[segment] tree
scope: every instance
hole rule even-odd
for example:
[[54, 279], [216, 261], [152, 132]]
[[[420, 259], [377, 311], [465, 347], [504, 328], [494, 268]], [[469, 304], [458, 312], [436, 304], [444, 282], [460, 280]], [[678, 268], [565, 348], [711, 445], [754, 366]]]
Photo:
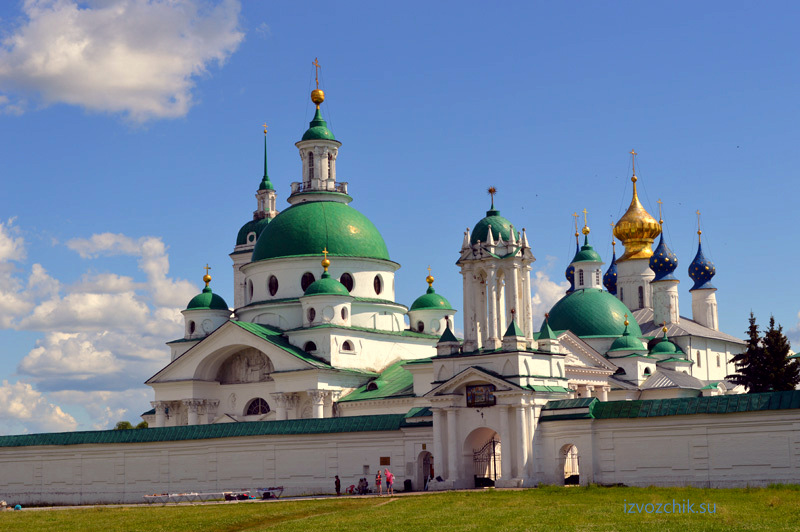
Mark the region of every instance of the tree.
[[731, 361], [735, 364], [737, 373], [725, 378], [736, 384], [745, 386], [748, 393], [792, 390], [800, 381], [800, 364], [797, 360], [789, 359], [789, 343], [780, 326], [775, 327], [774, 317], [770, 317], [770, 325], [763, 338], [760, 335], [754, 314], [751, 312], [749, 320], [747, 348], [744, 352], [733, 357]]
[[135, 428], [138, 429], [149, 428], [147, 421], [141, 421], [141, 422], [137, 424]]
[[132, 429], [134, 428], [132, 424], [128, 421], [121, 421], [116, 424], [114, 430], [127, 430]]

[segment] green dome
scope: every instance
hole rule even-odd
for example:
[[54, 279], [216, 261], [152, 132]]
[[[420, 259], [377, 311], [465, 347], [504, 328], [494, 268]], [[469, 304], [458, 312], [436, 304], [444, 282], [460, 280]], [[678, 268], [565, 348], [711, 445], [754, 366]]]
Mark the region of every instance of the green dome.
[[586, 235], [584, 244], [576, 254], [573, 259], [571, 263], [582, 262], [602, 262], [602, 260], [598, 253], [589, 245], [588, 240], [588, 235]]
[[339, 281], [330, 277], [329, 273], [325, 271], [319, 280], [317, 280], [310, 285], [308, 287], [304, 293], [305, 296], [316, 295], [337, 295], [350, 296], [350, 294], [346, 287]]
[[252, 220], [243, 225], [238, 232], [236, 242], [236, 246], [247, 244], [247, 235], [253, 232], [256, 234], [256, 241], [265, 227], [270, 221], [269, 217], [257, 220]]
[[310, 127], [303, 135], [301, 141], [321, 139], [326, 140], [336, 140], [332, 132], [328, 129], [326, 121], [322, 117], [319, 108], [317, 108], [314, 119], [310, 123]]
[[201, 293], [195, 296], [188, 304], [186, 310], [198, 310], [202, 309], [219, 310], [230, 310], [227, 304], [221, 296], [214, 294], [209, 286], [206, 286]]
[[672, 342], [668, 340], [666, 336], [653, 346], [648, 354], [655, 355], [668, 355], [673, 356], [684, 355], [683, 351], [676, 345]]
[[614, 296], [599, 289], [579, 289], [565, 296], [554, 305], [549, 313], [549, 324], [553, 330], [570, 330], [579, 337], [590, 336], [621, 336], [625, 329], [624, 322], [626, 313], [630, 324], [628, 328], [629, 334], [637, 338], [642, 336], [639, 325], [628, 308]]
[[626, 329], [622, 336], [616, 339], [612, 344], [608, 352], [619, 351], [646, 351], [646, 348], [641, 340], [635, 337], [630, 335]]
[[431, 285], [428, 289], [426, 293], [415, 300], [410, 308], [411, 311], [418, 310], [426, 310], [430, 309], [443, 310], [453, 310], [448, 300], [435, 292]]
[[359, 257], [390, 260], [386, 244], [374, 224], [362, 214], [346, 204], [328, 201], [316, 201], [296, 204], [283, 211], [268, 224], [258, 239], [253, 252], [252, 261], [297, 256], [319, 256], [326, 248], [331, 256]]
[[[493, 237], [496, 241], [500, 235], [506, 243], [511, 238], [511, 222], [500, 215], [500, 210], [491, 209], [486, 212], [486, 216], [477, 223], [474, 228], [471, 235], [471, 243], [474, 244], [479, 241], [486, 242], [488, 238], [489, 225], [491, 225]], [[515, 241], [519, 236], [519, 232], [514, 229], [514, 235]]]

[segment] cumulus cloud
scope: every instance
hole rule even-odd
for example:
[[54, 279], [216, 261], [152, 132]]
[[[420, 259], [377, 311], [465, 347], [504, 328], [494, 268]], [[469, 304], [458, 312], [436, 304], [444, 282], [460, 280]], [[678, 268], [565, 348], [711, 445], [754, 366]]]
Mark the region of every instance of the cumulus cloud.
[[135, 408], [135, 405], [147, 405], [152, 396], [149, 390], [141, 388], [119, 391], [79, 391], [69, 390], [50, 393], [50, 397], [62, 404], [82, 406], [89, 414], [92, 420], [90, 429], [99, 430], [112, 428], [116, 423], [123, 420], [131, 421], [134, 425], [141, 421], [140, 415], [144, 410]]
[[[538, 328], [544, 320], [544, 314], [548, 312], [556, 302], [562, 298], [569, 287], [569, 283], [565, 281], [560, 283], [551, 280], [548, 274], [541, 270], [536, 272], [531, 278], [532, 300], [532, 305], [534, 328]], [[551, 263], [550, 256], [545, 260]]]
[[0, 428], [7, 432], [30, 431], [66, 431], [75, 430], [77, 422], [70, 414], [66, 413], [58, 406], [48, 401], [43, 394], [36, 390], [29, 384], [22, 381], [11, 384], [5, 379], [0, 386]]
[[84, 333], [67, 333], [55, 332], [47, 335], [44, 339], [37, 342], [37, 347], [31, 350], [18, 366], [20, 372], [39, 377], [56, 376], [60, 378], [68, 377], [83, 380], [99, 374], [108, 374], [118, 372], [120, 367], [110, 350], [98, 349], [93, 343], [88, 335]]
[[14, 225], [14, 219], [10, 219], [5, 222], [0, 221], [0, 263], [12, 261], [20, 261], [25, 259], [26, 253], [24, 239], [18, 234], [19, 230]]
[[[21, 113], [26, 95], [35, 94], [46, 104], [65, 103], [80, 106], [91, 111], [123, 113], [136, 122], [159, 118], [184, 117], [193, 103], [192, 91], [197, 77], [207, 75], [210, 64], [221, 65], [238, 47], [245, 35], [238, 29], [240, 6], [238, 0], [98, 0], [80, 2], [76, 0], [27, 0], [23, 5], [23, 21], [0, 44], [0, 85], [7, 94], [0, 96], [0, 108], [9, 113]], [[9, 101], [8, 93], [18, 96], [17, 101]]]

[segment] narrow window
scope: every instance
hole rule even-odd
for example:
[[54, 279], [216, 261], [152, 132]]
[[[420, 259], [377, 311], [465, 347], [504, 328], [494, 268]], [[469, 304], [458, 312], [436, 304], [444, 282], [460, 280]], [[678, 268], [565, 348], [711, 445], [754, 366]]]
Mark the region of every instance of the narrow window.
[[248, 290], [248, 301], [251, 301], [254, 293], [253, 284], [251, 280], [248, 280], [247, 284]]
[[312, 152], [308, 152], [308, 177], [309, 181], [313, 179], [314, 179], [314, 156]]
[[376, 275], [374, 279], [374, 288], [376, 295], [380, 295], [382, 291], [382, 286], [383, 284], [380, 275]]
[[716, 357], [716, 366], [719, 367], [720, 367], [721, 363], [720, 356], [719, 353]]
[[313, 322], [316, 316], [316, 313], [314, 308], [309, 308], [307, 313], [308, 319], [309, 322]]
[[196, 329], [196, 325], [194, 321], [190, 321], [189, 324], [189, 333], [193, 335]]
[[424, 331], [424, 324], [422, 321], [418, 321], [417, 326], [417, 331], [421, 333]]
[[698, 350], [696, 353], [698, 367], [702, 367], [701, 354], [702, 353]]
[[584, 272], [581, 268], [581, 270], [579, 270], [579, 285], [582, 286], [584, 285]]
[[600, 285], [601, 281], [601, 274], [600, 270], [596, 270], [595, 275], [595, 284]]
[[638, 308], [644, 308], [644, 290], [642, 286], [638, 286], [638, 304], [639, 302]]
[[278, 282], [277, 278], [273, 275], [269, 277], [268, 285], [268, 289], [271, 296], [275, 296], [278, 290], [279, 285]]
[[343, 307], [341, 310], [341, 316], [343, 320], [346, 320], [348, 316], [348, 311], [346, 307]]
[[328, 156], [328, 178], [331, 179], [334, 177], [331, 174], [332, 158], [333, 160], [332, 154], [329, 153]]
[[313, 274], [309, 272], [305, 272], [301, 278], [301, 287], [304, 292], [315, 280], [315, 278]]
[[623, 288], [620, 287], [619, 290], [620, 300], [624, 302]]

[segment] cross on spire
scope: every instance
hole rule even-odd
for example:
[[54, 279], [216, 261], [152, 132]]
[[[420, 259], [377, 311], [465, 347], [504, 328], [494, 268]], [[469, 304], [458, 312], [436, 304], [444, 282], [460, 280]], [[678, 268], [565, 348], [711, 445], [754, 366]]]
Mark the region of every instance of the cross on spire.
[[635, 157], [637, 154], [634, 150], [633, 148], [629, 153], [632, 155], [632, 173], [634, 177], [635, 175]]
[[208, 275], [209, 270], [211, 269], [208, 265], [207, 263], [206, 265], [203, 269], [206, 271], [206, 275]]
[[702, 232], [700, 228], [700, 217], [701, 213], [698, 209], [696, 212], [697, 216], [697, 224], [698, 228], [697, 232], [698, 236], [698, 242], [700, 242]]
[[319, 63], [317, 58], [315, 58], [315, 59], [312, 63], [313, 66], [315, 66], [315, 78], [316, 88], [319, 89], [319, 86], [318, 71], [321, 66]]
[[657, 202], [659, 206], [659, 224], [663, 225], [662, 208], [662, 204], [663, 204], [662, 200], [658, 199]]
[[263, 125], [264, 130], [264, 134], [266, 137], [268, 127], [266, 123], [266, 121]]
[[494, 197], [497, 192], [497, 191], [496, 187], [492, 186], [490, 186], [487, 191], [488, 193], [491, 197], [491, 208], [494, 209]]
[[578, 244], [579, 231], [578, 230], [578, 218], [579, 216], [576, 211], [572, 216], [574, 217], [574, 221], [575, 231], [574, 235], [576, 239], [576, 244]]
[[614, 223], [610, 223], [610, 225], [612, 229], [612, 247], [616, 248], [615, 247], [616, 243], [613, 232], [615, 225]]

